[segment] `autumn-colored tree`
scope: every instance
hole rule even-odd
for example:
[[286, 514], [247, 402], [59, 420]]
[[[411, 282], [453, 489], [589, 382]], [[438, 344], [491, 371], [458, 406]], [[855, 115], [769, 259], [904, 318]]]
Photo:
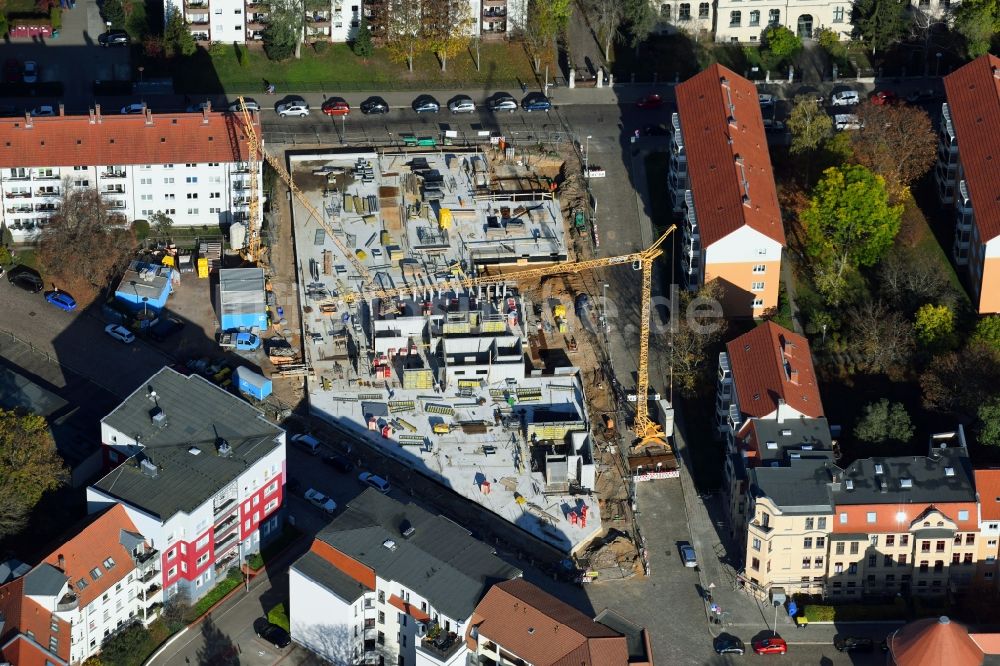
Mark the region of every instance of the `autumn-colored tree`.
[[385, 24], [385, 38], [390, 58], [395, 62], [406, 62], [410, 72], [413, 72], [413, 62], [416, 55], [427, 50], [428, 46], [421, 29], [421, 5], [420, 0], [390, 0], [390, 5]]
[[723, 296], [723, 287], [719, 281], [715, 280], [706, 284], [697, 292], [682, 291], [679, 298], [677, 311], [671, 313], [669, 358], [672, 369], [674, 385], [682, 395], [690, 397], [695, 395], [703, 388], [711, 383], [711, 374], [715, 368], [708, 362], [709, 356], [708, 351], [723, 338], [726, 331], [726, 322], [721, 316], [714, 317], [698, 307], [699, 303], [719, 303]]
[[955, 313], [951, 308], [945, 305], [936, 305], [928, 303], [917, 309], [914, 327], [917, 340], [926, 348], [933, 349], [952, 348], [955, 344]]
[[131, 227], [119, 216], [110, 214], [107, 203], [96, 189], [70, 189], [67, 184], [69, 194], [64, 197], [60, 210], [47, 221], [39, 240], [39, 257], [48, 274], [58, 286], [72, 293], [80, 304], [88, 302], [127, 262], [136, 245], [135, 237]]
[[439, 57], [442, 71], [447, 71], [447, 62], [467, 47], [471, 38], [471, 31], [474, 21], [468, 0], [425, 0], [421, 3], [422, 33], [429, 47]]
[[906, 188], [913, 182], [923, 176], [933, 164], [936, 156], [937, 140], [928, 115], [923, 109], [913, 106], [884, 104], [879, 106], [865, 101], [858, 108], [857, 113], [861, 125], [860, 129], [850, 133], [856, 161], [884, 178], [891, 201], [898, 201], [905, 196]]
[[981, 404], [996, 393], [996, 377], [1000, 375], [1000, 358], [995, 350], [988, 345], [972, 341], [962, 350], [943, 353], [935, 357], [920, 378], [924, 406], [935, 411], [949, 412], [974, 417]]
[[867, 301], [851, 308], [847, 312], [853, 350], [861, 360], [862, 369], [872, 373], [900, 374], [909, 360], [914, 347], [912, 326], [902, 314], [891, 310], [880, 301]]
[[0, 539], [20, 531], [26, 524], [32, 510], [45, 493], [57, 488], [68, 480], [68, 472], [63, 461], [56, 450], [45, 419], [36, 415], [23, 415], [10, 411], [0, 409]]

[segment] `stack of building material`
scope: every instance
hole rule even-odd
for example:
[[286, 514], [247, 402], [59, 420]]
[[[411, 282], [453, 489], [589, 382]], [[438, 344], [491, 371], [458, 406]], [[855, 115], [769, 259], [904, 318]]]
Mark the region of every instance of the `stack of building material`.
[[402, 230], [402, 216], [400, 202], [400, 195], [399, 188], [390, 186], [381, 186], [378, 192], [378, 203], [385, 229], [390, 232]]
[[207, 260], [208, 265], [210, 272], [215, 272], [221, 267], [222, 245], [220, 242], [201, 242], [198, 251], [199, 257]]

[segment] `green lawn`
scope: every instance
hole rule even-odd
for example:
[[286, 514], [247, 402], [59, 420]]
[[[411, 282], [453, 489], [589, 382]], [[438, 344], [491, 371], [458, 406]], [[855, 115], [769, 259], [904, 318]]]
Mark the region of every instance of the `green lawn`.
[[202, 616], [213, 606], [233, 590], [244, 582], [244, 576], [236, 566], [228, 570], [227, 577], [221, 580], [206, 594], [195, 603], [192, 609], [190, 617], [192, 621]]
[[[450, 60], [444, 73], [433, 54], [424, 54], [415, 59], [413, 73], [409, 72], [405, 64], [391, 62], [385, 50], [377, 48], [373, 57], [365, 60], [354, 55], [347, 44], [328, 44], [321, 54], [309, 46], [303, 46], [301, 59], [278, 62], [268, 60], [262, 50], [251, 48], [247, 53], [246, 64], [241, 67], [234, 48], [226, 48], [213, 55], [201, 48], [196, 54], [172, 68], [176, 90], [186, 94], [235, 93], [259, 94], [265, 80], [275, 84], [279, 96], [287, 91], [338, 92], [348, 90], [382, 90], [481, 87], [486, 89], [504, 87], [516, 88], [518, 81], [524, 81], [535, 87], [535, 81], [544, 81], [545, 63], [538, 77], [533, 72], [531, 62], [520, 43], [493, 43], [481, 45], [481, 71], [476, 70], [474, 56], [471, 49]], [[556, 77], [556, 67], [549, 63], [550, 77]]]

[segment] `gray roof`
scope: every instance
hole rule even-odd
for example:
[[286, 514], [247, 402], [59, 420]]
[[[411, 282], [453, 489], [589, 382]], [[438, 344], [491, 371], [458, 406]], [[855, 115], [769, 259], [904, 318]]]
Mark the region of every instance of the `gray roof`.
[[[519, 577], [522, 571], [498, 558], [491, 547], [472, 537], [468, 530], [442, 516], [433, 514], [411, 503], [403, 504], [372, 489], [368, 489], [348, 504], [347, 510], [319, 533], [317, 538], [372, 569], [382, 578], [399, 583], [427, 598], [431, 605], [444, 615], [457, 620], [468, 618], [486, 591], [493, 583]], [[402, 536], [398, 527], [406, 519], [416, 531], [408, 539]], [[388, 539], [394, 541], [395, 549], [384, 546]]]
[[595, 617], [595, 621], [600, 623], [625, 637], [627, 642], [629, 661], [649, 661], [651, 656], [647, 654], [643, 627], [633, 623], [612, 609], [605, 609]]
[[265, 281], [263, 269], [257, 268], [236, 268], [219, 270], [220, 308], [221, 313], [225, 315], [254, 314], [265, 312], [266, 306]]
[[4, 584], [22, 576], [31, 570], [31, 566], [14, 558], [10, 559], [0, 563], [0, 584]]
[[817, 452], [828, 452], [832, 450], [831, 435], [827, 418], [806, 418], [786, 419], [780, 422], [773, 418], [754, 418], [752, 422], [760, 449], [761, 463], [766, 465], [773, 461], [784, 461], [794, 456], [803, 457], [828, 457], [826, 453], [816, 456]]
[[134, 296], [139, 303], [144, 296], [150, 300], [159, 300], [169, 287], [172, 268], [137, 261], [133, 261], [124, 274], [116, 291], [129, 296]]
[[830, 487], [833, 472], [839, 469], [829, 461], [820, 459], [790, 459], [788, 466], [774, 467], [757, 467], [749, 470], [750, 492], [754, 497], [767, 496], [785, 513], [791, 514], [800, 513], [806, 514], [831, 513], [833, 509]]
[[[140, 443], [142, 450], [96, 483], [96, 489], [166, 520], [179, 511], [191, 512], [235, 479], [248, 467], [279, 446], [280, 428], [264, 418], [259, 411], [243, 400], [219, 388], [198, 375], [184, 376], [169, 368], [164, 368], [154, 375], [103, 420], [105, 424]], [[144, 458], [156, 465], [156, 476], [152, 477], [140, 469]], [[226, 457], [218, 455], [217, 445], [222, 439], [229, 443], [232, 453]], [[165, 418], [159, 423], [152, 418], [158, 408]], [[197, 456], [189, 452], [194, 446], [201, 451]]]
[[57, 596], [69, 580], [62, 571], [48, 563], [43, 562], [34, 568], [24, 576], [24, 594], [28, 596]]
[[313, 581], [329, 590], [348, 603], [352, 603], [360, 598], [365, 591], [365, 586], [350, 577], [313, 552], [307, 552], [298, 560], [291, 567]]
[[[857, 460], [845, 469], [840, 489], [834, 493], [835, 502], [842, 505], [863, 504], [893, 504], [943, 502], [976, 502], [976, 496], [971, 462], [964, 447], [933, 448], [928, 456], [902, 456], [887, 458], [870, 458]], [[905, 487], [905, 479], [909, 479], [909, 487]], [[877, 473], [876, 465], [880, 466], [881, 473]]]

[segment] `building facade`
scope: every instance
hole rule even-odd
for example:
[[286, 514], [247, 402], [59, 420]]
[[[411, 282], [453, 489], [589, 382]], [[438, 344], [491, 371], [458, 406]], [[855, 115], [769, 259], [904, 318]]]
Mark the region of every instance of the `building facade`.
[[212, 588], [217, 579], [242, 563], [268, 539], [280, 533], [285, 479], [285, 433], [249, 404], [196, 375], [184, 376], [167, 367], [154, 375], [100, 423], [110, 473], [87, 490], [88, 509], [96, 511], [117, 503], [123, 506], [133, 524], [158, 553], [158, 579], [166, 601], [183, 591], [194, 600]]
[[1000, 138], [992, 128], [1000, 119], [1000, 101], [996, 94], [1000, 73], [1000, 59], [985, 54], [944, 78], [947, 102], [942, 105], [942, 118], [939, 131], [938, 159], [934, 170], [941, 203], [952, 207], [955, 221], [955, 230], [952, 251], [957, 264], [966, 268], [972, 292], [972, 299], [980, 314], [1000, 313], [1000, 202], [996, 198], [992, 161], [994, 152], [1000, 148]]
[[744, 581], [762, 597], [799, 593], [816, 594], [837, 599], [851, 599], [866, 595], [893, 596], [898, 593], [935, 597], [968, 589], [976, 581], [982, 555], [979, 512], [974, 478], [961, 426], [957, 431], [932, 436], [927, 456], [860, 459], [842, 470], [829, 458], [793, 459], [783, 466], [749, 469], [749, 500]]
[[[180, 12], [196, 41], [208, 43], [239, 44], [261, 42], [270, 12], [270, 3], [259, 0], [164, 0], [165, 13], [174, 7]], [[358, 0], [306, 0], [304, 7], [304, 42], [345, 42], [353, 38], [360, 24], [362, 1]]]
[[179, 226], [224, 226], [249, 219], [249, 168], [245, 136], [237, 116], [208, 110], [198, 113], [160, 114], [104, 115], [98, 104], [87, 116], [3, 118], [0, 122], [0, 202], [3, 222], [17, 242], [34, 236], [60, 207], [64, 196], [74, 189], [96, 189], [106, 201], [110, 212], [126, 223], [163, 211]]
[[441, 666], [466, 663], [465, 632], [476, 605], [493, 582], [518, 577], [522, 572], [500, 560], [489, 546], [472, 538], [467, 530], [443, 517], [436, 516], [412, 504], [402, 504], [369, 488], [347, 506], [346, 511], [320, 532], [307, 553], [293, 564], [289, 572], [291, 639], [334, 663], [391, 664]]
[[758, 317], [777, 306], [784, 233], [756, 88], [753, 83], [717, 63], [676, 87], [678, 111], [672, 115], [671, 159], [668, 179], [675, 213], [682, 216], [681, 269], [687, 288], [694, 290], [716, 279], [722, 287], [722, 309], [728, 317]]
[[[136, 622], [147, 624], [157, 617], [162, 600], [162, 589], [159, 584], [156, 552], [136, 530], [123, 507], [115, 505], [98, 516], [26, 574], [0, 588], [0, 613], [4, 617], [0, 653], [8, 663], [80, 663], [99, 652], [103, 642], [119, 630]], [[44, 653], [45, 661], [19, 660], [14, 656], [13, 647], [30, 648], [32, 653]], [[22, 616], [18, 617], [16, 605], [20, 605]]]
[[673, 0], [665, 2], [657, 2], [651, 0], [654, 10], [657, 14], [658, 20], [657, 28], [659, 32], [666, 33], [685, 32], [695, 36], [703, 37], [712, 34], [714, 27], [715, 7], [716, 3], [699, 0], [695, 2], [689, 1], [684, 2]]

